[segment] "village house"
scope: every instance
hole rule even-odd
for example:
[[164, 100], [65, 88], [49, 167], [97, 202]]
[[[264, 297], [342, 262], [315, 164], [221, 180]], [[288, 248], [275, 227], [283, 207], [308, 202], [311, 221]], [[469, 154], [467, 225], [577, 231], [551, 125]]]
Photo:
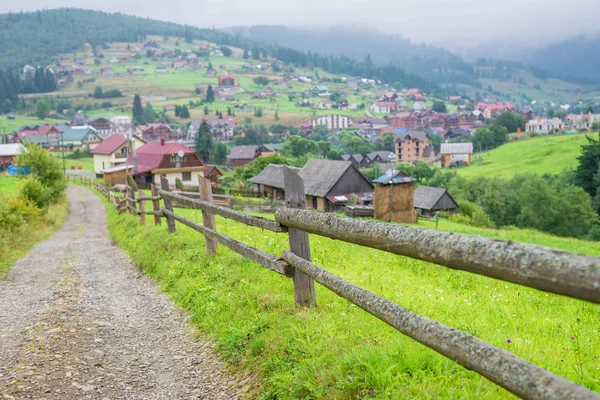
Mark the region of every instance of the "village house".
[[105, 139], [92, 150], [91, 153], [93, 155], [94, 171], [98, 177], [102, 176], [102, 170], [125, 163], [129, 154], [130, 149], [133, 145], [135, 149], [139, 148], [145, 144], [143, 140], [134, 135], [131, 139], [130, 143], [127, 142], [127, 135], [113, 134]]
[[381, 164], [394, 163], [395, 163], [396, 159], [395, 153], [387, 151], [373, 151], [375, 152], [371, 152], [366, 155], [370, 161], [371, 165], [375, 163]]
[[477, 110], [480, 110], [483, 114], [484, 118], [489, 119], [495, 118], [502, 113], [507, 111], [511, 111], [511, 112], [515, 110], [515, 106], [511, 104], [506, 103], [489, 103], [479, 102], [473, 107]]
[[600, 114], [595, 114], [589, 113], [587, 114], [581, 114], [577, 115], [575, 114], [571, 114], [567, 115], [566, 120], [570, 125], [571, 128], [577, 130], [587, 130], [591, 129], [594, 124], [600, 124]]
[[397, 162], [406, 162], [415, 163], [418, 161], [423, 161], [429, 164], [433, 163], [435, 160], [435, 149], [430, 145], [428, 133], [424, 132], [398, 132], [394, 140], [395, 144], [395, 153]]
[[39, 135], [33, 135], [31, 136], [27, 136], [22, 139], [22, 143], [25, 144], [36, 144], [46, 149], [47, 149], [51, 148], [49, 140], [47, 136]]
[[100, 117], [96, 118], [86, 118], [82, 115], [78, 113], [71, 121], [71, 125], [74, 127], [79, 127], [88, 126], [93, 128], [100, 137], [104, 137], [108, 136], [111, 132], [112, 127], [112, 123], [108, 119]]
[[127, 125], [132, 123], [132, 121], [131, 117], [127, 116], [114, 116], [109, 119], [109, 120], [113, 127], [120, 125]]
[[325, 97], [329, 97], [330, 95], [329, 88], [326, 86], [321, 85], [317, 85], [312, 89], [312, 93], [314, 96]]
[[217, 71], [213, 70], [215, 69], [211, 69], [209, 70], [205, 73], [205, 77], [216, 77], [217, 75]]
[[412, 130], [417, 129], [418, 125], [418, 120], [417, 116], [413, 113], [400, 113], [402, 114], [397, 114], [386, 117], [386, 120], [392, 128], [402, 128]]
[[[285, 198], [284, 183], [284, 174], [283, 170], [284, 166], [272, 164], [269, 164], [256, 176], [247, 181], [255, 185], [255, 191], [261, 196], [265, 196], [275, 200], [282, 200]], [[294, 167], [287, 166], [295, 172], [297, 172], [301, 169]]]
[[351, 118], [347, 116], [341, 115], [325, 115], [327, 116], [322, 116], [315, 118], [312, 122], [312, 126], [315, 127], [318, 125], [326, 125], [330, 129], [347, 129], [350, 125]]
[[37, 131], [40, 136], [44, 136], [48, 138], [48, 142], [50, 147], [58, 148], [59, 144], [62, 133], [59, 129], [54, 126], [50, 125], [43, 125], [38, 128]]
[[471, 162], [473, 151], [473, 143], [442, 143], [440, 151], [441, 165], [442, 168], [447, 167], [466, 165], [470, 164]]
[[113, 75], [113, 70], [112, 66], [102, 66], [100, 69], [102, 75]]
[[224, 175], [222, 173], [216, 166], [212, 165], [206, 165], [207, 169], [204, 172], [204, 177], [210, 180], [213, 185], [217, 185], [219, 182], [219, 178]]
[[137, 135], [147, 142], [157, 141], [164, 140], [164, 141], [175, 140], [177, 139], [177, 133], [171, 130], [170, 126], [165, 124], [155, 123], [144, 125], [138, 126], [136, 132]]
[[541, 119], [528, 121], [526, 125], [526, 132], [532, 133], [536, 133], [545, 134], [554, 133], [558, 132], [564, 128], [564, 125], [562, 120], [558, 118], [553, 118], [551, 119], [545, 118]]
[[102, 170], [105, 181], [110, 184], [125, 183], [125, 169], [128, 168], [132, 173], [135, 181], [140, 189], [149, 189], [151, 184], [161, 187], [160, 176], [164, 175], [167, 179], [170, 187], [175, 187], [177, 178], [181, 180], [184, 186], [189, 187], [198, 186], [198, 176], [202, 176], [207, 168], [202, 162], [194, 150], [178, 143], [167, 143], [162, 140], [158, 142], [148, 143], [138, 148], [134, 154], [129, 155], [126, 163]]
[[346, 161], [351, 162], [354, 167], [358, 169], [363, 168], [369, 168], [371, 165], [371, 160], [366, 156], [365, 156], [358, 154], [345, 154], [340, 156], [340, 160], [342, 161]]
[[235, 86], [235, 76], [231, 75], [226, 75], [224, 76], [220, 76], [218, 85], [222, 88], [230, 88]]
[[88, 148], [91, 150], [95, 148], [102, 140], [93, 128], [88, 126], [72, 127], [63, 132], [61, 136], [61, 146], [72, 149], [78, 148], [84, 150]]
[[421, 111], [425, 111], [427, 108], [426, 103], [423, 101], [415, 101], [413, 105], [413, 110], [417, 112]]
[[22, 144], [16, 143], [12, 143], [10, 144], [0, 144], [0, 171], [4, 170], [9, 166], [13, 164], [15, 157], [21, 153], [26, 148]]
[[377, 101], [371, 105], [371, 111], [375, 113], [388, 113], [392, 112], [397, 111], [398, 107], [397, 103], [390, 101], [389, 102], [383, 101]]
[[449, 96], [449, 102], [453, 104], [457, 104], [461, 102], [462, 98], [461, 96]]
[[217, 141], [229, 141], [233, 139], [234, 135], [234, 128], [236, 125], [235, 120], [228, 116], [223, 119], [205, 119], [192, 121], [189, 126], [187, 132], [187, 138], [190, 140], [194, 140], [202, 122], [206, 121], [209, 127], [213, 139]]
[[317, 108], [322, 109], [331, 109], [333, 104], [332, 101], [328, 100], [322, 100], [318, 103]]
[[298, 173], [304, 182], [305, 194], [307, 208], [322, 211], [338, 212], [342, 211], [349, 199], [350, 195], [356, 195], [360, 198], [366, 193], [373, 193], [373, 185], [348, 161], [338, 161], [315, 159], [310, 159]]
[[230, 167], [236, 167], [248, 164], [249, 163], [259, 157], [261, 153], [259, 146], [236, 146], [231, 149], [228, 159], [227, 165]]
[[469, 136], [470, 132], [466, 130], [460, 129], [449, 129], [442, 135], [443, 139], [443, 140], [447, 142], [448, 140], [457, 138], [463, 136]]
[[431, 187], [421, 185], [416, 188], [414, 196], [414, 207], [418, 215], [432, 217], [438, 212], [445, 211], [454, 214], [459, 208], [458, 204], [447, 191], [447, 189]]
[[167, 71], [167, 66], [162, 65], [158, 65], [157, 67], [156, 65], [155, 71], [158, 73], [166, 73]]

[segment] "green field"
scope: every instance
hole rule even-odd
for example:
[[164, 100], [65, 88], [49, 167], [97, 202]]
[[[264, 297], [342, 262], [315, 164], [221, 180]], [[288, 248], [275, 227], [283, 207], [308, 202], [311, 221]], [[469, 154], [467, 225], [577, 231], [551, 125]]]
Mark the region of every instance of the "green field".
[[18, 193], [18, 179], [16, 178], [4, 176], [0, 176], [0, 194], [7, 195], [14, 195]]
[[[472, 165], [457, 170], [459, 175], [467, 178], [483, 176], [508, 178], [520, 173], [535, 173], [539, 174], [550, 173], [559, 173], [567, 169], [576, 167], [578, 157], [581, 151], [581, 146], [587, 143], [585, 134], [577, 134], [575, 135], [563, 135], [548, 137], [543, 137], [511, 142], [488, 152], [474, 154]], [[481, 156], [482, 163], [478, 162]], [[593, 133], [587, 135], [597, 135]]]
[[[169, 235], [164, 225], [139, 227], [138, 218], [127, 215], [117, 215], [107, 203], [110, 235], [161, 287], [169, 296], [190, 313], [190, 320], [202, 334], [216, 342], [216, 348], [232, 367], [256, 375], [258, 391], [254, 397], [262, 399], [343, 399], [366, 398], [388, 399], [407, 398], [485, 399], [514, 398], [509, 393], [399, 333], [317, 284], [317, 309], [298, 309], [293, 302], [293, 283], [220, 246], [216, 257], [205, 256], [203, 236], [178, 224], [176, 235]], [[600, 353], [598, 306], [415, 260], [311, 235], [312, 256], [315, 263], [356, 284], [381, 295], [415, 312], [465, 331], [589, 388], [600, 392], [600, 369], [596, 355]], [[596, 243], [559, 238], [533, 231], [512, 230], [500, 231], [487, 230], [441, 221], [440, 228], [444, 230], [534, 243], [592, 255], [600, 255], [600, 246]], [[217, 217], [218, 231], [273, 254], [278, 254], [287, 247], [287, 235], [268, 233]], [[200, 221], [202, 213], [190, 210], [177, 210], [190, 219]], [[418, 225], [432, 229], [434, 223], [426, 222]]]
[[49, 119], [41, 120], [37, 118], [18, 115], [15, 119], [11, 120], [6, 117], [6, 115], [0, 115], [0, 134], [13, 132], [13, 131], [17, 130], [23, 126], [34, 125], [51, 124], [61, 122], [60, 120], [54, 119]]

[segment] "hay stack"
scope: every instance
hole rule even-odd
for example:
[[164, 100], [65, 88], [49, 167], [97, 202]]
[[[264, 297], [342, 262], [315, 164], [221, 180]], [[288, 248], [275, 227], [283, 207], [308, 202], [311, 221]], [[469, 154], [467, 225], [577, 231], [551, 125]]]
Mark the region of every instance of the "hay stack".
[[380, 220], [387, 222], [408, 223], [414, 223], [416, 220], [416, 213], [414, 209], [414, 197], [415, 187], [413, 183], [402, 183], [404, 184], [382, 185], [376, 185], [374, 195], [374, 218]]

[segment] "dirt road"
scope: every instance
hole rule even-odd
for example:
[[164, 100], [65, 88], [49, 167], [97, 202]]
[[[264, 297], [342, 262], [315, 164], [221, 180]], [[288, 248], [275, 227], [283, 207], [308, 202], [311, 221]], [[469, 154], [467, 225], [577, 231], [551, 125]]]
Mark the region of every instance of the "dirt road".
[[241, 397], [246, 389], [246, 381], [227, 373], [208, 343], [197, 340], [185, 318], [166, 297], [158, 293], [155, 285], [136, 269], [122, 251], [112, 244], [107, 231], [105, 210], [102, 202], [88, 190], [80, 187], [69, 187], [68, 194], [71, 204], [69, 217], [61, 229], [50, 239], [34, 247], [26, 257], [18, 261], [0, 285], [0, 399], [229, 399]]

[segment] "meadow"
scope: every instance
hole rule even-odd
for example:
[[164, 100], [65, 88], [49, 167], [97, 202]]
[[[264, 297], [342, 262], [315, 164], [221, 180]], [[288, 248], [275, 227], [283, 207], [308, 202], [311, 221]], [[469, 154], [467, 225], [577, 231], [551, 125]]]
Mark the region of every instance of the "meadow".
[[50, 124], [61, 122], [61, 120], [55, 119], [49, 119], [41, 120], [37, 118], [19, 115], [14, 119], [9, 119], [5, 116], [0, 116], [0, 134], [9, 133], [19, 129], [23, 126]]
[[[21, 258], [36, 244], [47, 239], [55, 233], [67, 217], [69, 207], [69, 203], [65, 197], [57, 203], [50, 206], [45, 214], [42, 215], [38, 220], [22, 225], [20, 229], [15, 232], [4, 232], [0, 231], [0, 279], [3, 279], [4, 275], [17, 260]], [[13, 196], [18, 194], [19, 183], [17, 178], [0, 176], [0, 202], [6, 196]]]
[[[349, 399], [360, 398], [389, 399], [420, 398], [501, 399], [514, 397], [499, 387], [395, 331], [351, 304], [317, 285], [317, 308], [300, 310], [293, 302], [292, 282], [220, 246], [217, 256], [206, 257], [202, 236], [179, 224], [177, 234], [169, 235], [165, 225], [139, 227], [137, 217], [116, 214], [107, 202], [109, 230], [112, 237], [145, 272], [160, 283], [161, 289], [189, 313], [191, 321], [202, 335], [214, 341], [216, 348], [232, 368], [256, 374], [256, 399]], [[600, 391], [600, 337], [598, 332], [600, 309], [595, 305], [407, 258], [310, 235], [313, 262], [358, 285], [381, 295], [413, 311], [469, 333], [596, 391]], [[533, 231], [511, 230], [500, 231], [475, 228], [441, 220], [439, 228], [443, 230], [533, 243], [598, 256], [600, 248], [596, 243], [559, 238]], [[268, 233], [217, 217], [217, 230], [274, 255], [287, 248], [287, 235]], [[201, 221], [201, 212], [179, 209], [179, 213], [193, 220]], [[433, 228], [433, 222], [419, 222], [419, 227]]]
[[[481, 176], [509, 178], [520, 173], [534, 173], [538, 174], [551, 173], [558, 173], [577, 166], [577, 158], [581, 151], [581, 146], [587, 143], [586, 134], [547, 136], [515, 141], [506, 144], [489, 152], [477, 153], [473, 155], [473, 161], [472, 165], [457, 170], [459, 175], [468, 178]], [[597, 135], [591, 132], [591, 136]]]

